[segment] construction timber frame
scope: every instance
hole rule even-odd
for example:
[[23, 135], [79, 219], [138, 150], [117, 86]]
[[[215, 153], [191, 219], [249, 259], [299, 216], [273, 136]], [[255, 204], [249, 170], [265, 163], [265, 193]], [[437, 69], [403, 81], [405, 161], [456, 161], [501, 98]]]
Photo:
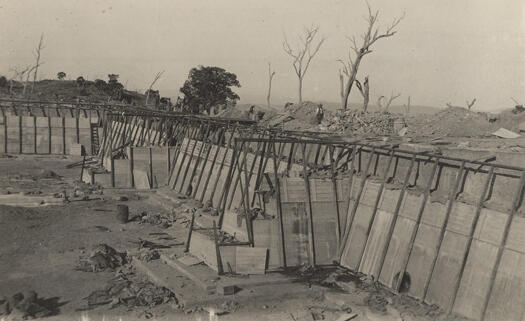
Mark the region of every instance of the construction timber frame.
[[[304, 264], [321, 266], [337, 264], [358, 273], [364, 273], [392, 291], [405, 293], [429, 304], [436, 304], [450, 312], [478, 320], [520, 320], [525, 311], [518, 293], [525, 293], [525, 271], [520, 263], [525, 261], [525, 212], [523, 203], [525, 168], [486, 161], [474, 156], [456, 157], [435, 153], [430, 149], [408, 149], [376, 139], [344, 138], [324, 133], [289, 131], [260, 127], [252, 121], [140, 110], [106, 111], [101, 121], [104, 133], [99, 156], [102, 160], [121, 150], [130, 161], [129, 170], [133, 173], [133, 149], [149, 147], [149, 176], [153, 178], [151, 147], [166, 148], [167, 170], [166, 188], [174, 193], [183, 194], [217, 210], [216, 227], [239, 237], [242, 245], [269, 248], [269, 265], [274, 269], [293, 268]], [[217, 268], [222, 272], [224, 261], [218, 260], [225, 245], [216, 242]]]

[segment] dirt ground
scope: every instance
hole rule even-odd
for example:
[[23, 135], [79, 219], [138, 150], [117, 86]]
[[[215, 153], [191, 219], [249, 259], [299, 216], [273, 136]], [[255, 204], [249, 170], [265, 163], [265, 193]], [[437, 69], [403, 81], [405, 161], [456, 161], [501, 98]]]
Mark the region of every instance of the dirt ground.
[[[0, 205], [0, 296], [9, 297], [19, 292], [35, 291], [41, 304], [53, 313], [44, 320], [212, 320], [206, 306], [189, 311], [171, 301], [153, 306], [132, 307], [107, 304], [86, 310], [88, 296], [95, 291], [102, 289], [115, 278], [120, 270], [93, 272], [80, 271], [76, 269], [80, 257], [88, 254], [97, 244], [106, 243], [120, 252], [138, 250], [140, 240], [160, 242], [159, 237], [162, 233], [171, 235], [162, 244], [169, 246], [179, 246], [187, 232], [185, 224], [174, 224], [169, 227], [156, 224], [140, 224], [136, 222], [120, 223], [116, 217], [116, 208], [119, 203], [129, 205], [130, 217], [143, 213], [165, 216], [173, 215], [150, 198], [151, 192], [141, 192], [107, 189], [100, 192], [74, 182], [79, 174], [79, 168], [66, 169], [66, 165], [79, 160], [71, 157], [40, 157], [27, 155], [15, 157], [0, 157], [0, 194], [23, 192], [39, 195], [51, 195], [66, 190], [71, 202], [53, 206], [43, 206], [30, 208]], [[247, 303], [226, 302], [225, 315], [218, 316], [216, 320], [398, 320], [458, 320], [444, 314], [436, 307], [426, 306], [403, 296], [394, 296], [370, 282], [339, 269], [321, 271], [302, 270], [294, 272], [305, 277], [298, 286], [318, 289], [317, 294], [302, 298], [274, 299], [274, 295], [281, 287], [276, 284], [264, 299]], [[0, 320], [18, 320], [10, 316], [0, 315]], [[72, 194], [76, 188], [84, 193], [76, 197]], [[174, 293], [175, 298], [182, 293]]]

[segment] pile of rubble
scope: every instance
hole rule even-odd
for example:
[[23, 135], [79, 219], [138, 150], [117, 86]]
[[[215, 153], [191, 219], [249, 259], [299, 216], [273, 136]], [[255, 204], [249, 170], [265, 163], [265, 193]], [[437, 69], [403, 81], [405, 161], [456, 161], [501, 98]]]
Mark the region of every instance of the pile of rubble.
[[326, 117], [319, 126], [320, 130], [325, 131], [345, 133], [367, 133], [379, 135], [390, 135], [394, 133], [394, 123], [397, 121], [402, 121], [402, 119], [395, 115], [388, 112], [365, 112], [361, 110], [339, 110], [332, 116]]
[[6, 297], [0, 296], [0, 314], [1, 320], [4, 320], [3, 316], [8, 316], [8, 320], [22, 320], [46, 317], [55, 314], [43, 304], [44, 300], [40, 299], [34, 291], [28, 291], [23, 293], [17, 293], [8, 298]]
[[90, 255], [86, 257], [85, 256], [81, 256], [77, 265], [77, 270], [88, 272], [97, 272], [107, 270], [113, 270], [127, 263], [128, 259], [126, 254], [118, 252], [110, 246], [105, 244], [101, 244], [96, 246]]
[[111, 304], [112, 308], [123, 305], [129, 308], [138, 307], [152, 307], [161, 304], [171, 302], [176, 304], [178, 301], [174, 293], [164, 287], [159, 287], [148, 281], [145, 281], [134, 273], [130, 271], [125, 272], [120, 272], [104, 289], [94, 291], [86, 298], [88, 306], [84, 309], [92, 309], [102, 305]]

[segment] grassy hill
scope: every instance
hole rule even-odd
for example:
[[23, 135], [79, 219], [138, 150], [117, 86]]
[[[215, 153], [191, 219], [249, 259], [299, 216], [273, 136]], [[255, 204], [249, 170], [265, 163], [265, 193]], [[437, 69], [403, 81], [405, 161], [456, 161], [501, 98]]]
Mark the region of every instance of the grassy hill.
[[[79, 85], [75, 80], [46, 80], [36, 81], [32, 91], [32, 83], [27, 84], [25, 96], [23, 93], [23, 84], [14, 80], [11, 90], [9, 85], [0, 88], [0, 97], [12, 99], [24, 99], [50, 101], [78, 101], [76, 100], [91, 102], [108, 102], [113, 101], [113, 92], [106, 82], [96, 84], [94, 81], [85, 81], [83, 85]], [[125, 94], [132, 97], [135, 104], [143, 104], [145, 101], [145, 95], [132, 91], [124, 90]]]

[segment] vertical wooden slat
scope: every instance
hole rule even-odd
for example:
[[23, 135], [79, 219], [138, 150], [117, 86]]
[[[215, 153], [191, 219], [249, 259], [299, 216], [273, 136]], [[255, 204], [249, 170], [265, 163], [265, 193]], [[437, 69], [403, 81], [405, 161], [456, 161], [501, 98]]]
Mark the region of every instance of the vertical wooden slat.
[[114, 157], [111, 153], [110, 155], [110, 163], [111, 185], [114, 189], [115, 187], [115, 168]]
[[51, 117], [47, 117], [48, 123], [47, 121], [48, 137], [48, 148], [49, 154], [52, 154], [52, 136], [51, 121]]
[[[332, 192], [334, 196], [335, 205], [336, 225], [336, 248], [340, 248], [339, 247], [341, 228], [340, 216], [339, 205], [338, 191], [336, 177], [336, 165], [334, 161], [334, 147], [330, 144], [330, 154], [331, 174], [332, 188]], [[307, 157], [305, 154], [303, 158]], [[302, 162], [306, 164], [305, 160]]]
[[34, 154], [37, 154], [37, 125], [36, 116], [34, 116], [33, 119], [34, 137], [33, 141], [34, 145]]

